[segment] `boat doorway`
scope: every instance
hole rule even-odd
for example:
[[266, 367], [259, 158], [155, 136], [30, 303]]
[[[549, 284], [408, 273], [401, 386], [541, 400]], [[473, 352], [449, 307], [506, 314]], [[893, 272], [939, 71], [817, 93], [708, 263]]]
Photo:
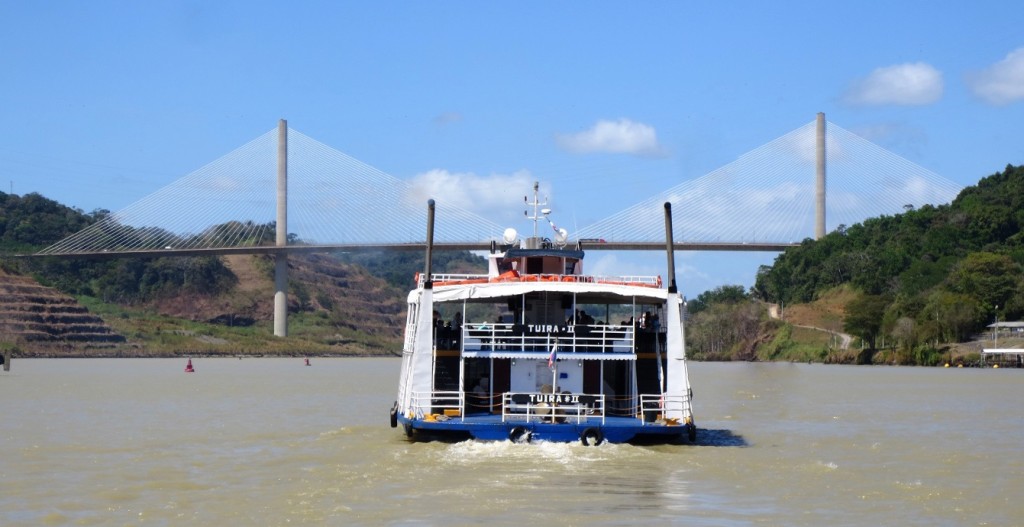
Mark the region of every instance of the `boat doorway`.
[[464, 385], [463, 390], [466, 396], [466, 414], [493, 413], [501, 413], [501, 395], [510, 390], [510, 359], [468, 358], [464, 360]]
[[631, 399], [630, 395], [631, 391], [631, 361], [604, 361], [600, 363], [594, 361], [601, 384], [600, 388], [591, 393], [603, 393], [606, 401], [607, 414], [611, 416], [633, 416]]

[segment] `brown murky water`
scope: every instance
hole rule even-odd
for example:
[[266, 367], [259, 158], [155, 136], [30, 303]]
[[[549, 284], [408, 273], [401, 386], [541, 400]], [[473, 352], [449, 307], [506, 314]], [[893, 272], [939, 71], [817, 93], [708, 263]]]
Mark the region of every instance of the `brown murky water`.
[[314, 359], [308, 368], [298, 359], [195, 359], [196, 374], [183, 374], [184, 360], [30, 360], [15, 360], [12, 371], [0, 374], [0, 525], [644, 525], [744, 526], [749, 525], [1019, 525], [1024, 523], [1024, 450], [1024, 370], [975, 370], [768, 364], [693, 364], [691, 371], [700, 436], [698, 445], [648, 447], [489, 443], [411, 444], [387, 424], [399, 368], [398, 359]]

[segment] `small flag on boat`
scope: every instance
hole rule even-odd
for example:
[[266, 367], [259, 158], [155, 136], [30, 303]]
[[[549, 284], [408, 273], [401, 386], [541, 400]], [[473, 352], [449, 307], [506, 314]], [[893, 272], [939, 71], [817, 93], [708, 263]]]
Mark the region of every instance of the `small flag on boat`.
[[557, 360], [557, 338], [551, 348], [548, 361], [548, 367], [553, 369], [555, 364]]

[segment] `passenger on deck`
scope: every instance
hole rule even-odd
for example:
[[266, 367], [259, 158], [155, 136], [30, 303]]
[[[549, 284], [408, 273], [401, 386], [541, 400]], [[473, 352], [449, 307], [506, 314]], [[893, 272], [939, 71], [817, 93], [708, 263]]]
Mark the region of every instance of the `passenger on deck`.
[[433, 310], [432, 327], [433, 342], [435, 347], [442, 347], [442, 337], [444, 325], [439, 311]]
[[473, 392], [475, 395], [482, 396], [489, 396], [489, 379], [486, 377], [481, 377], [476, 386], [474, 387]]
[[585, 312], [585, 310], [576, 310], [574, 323], [581, 325], [594, 325], [594, 318]]
[[473, 389], [472, 394], [469, 400], [470, 406], [477, 412], [486, 412], [490, 411], [490, 398], [489, 379], [486, 377], [481, 377], [478, 383]]
[[463, 322], [461, 311], [457, 311], [454, 316], [451, 326], [452, 332], [452, 348], [458, 349], [460, 346]]
[[443, 349], [454, 349], [454, 333], [451, 322], [445, 322], [442, 329], [441, 327], [438, 331], [438, 348]]
[[651, 331], [652, 327], [652, 315], [650, 311], [646, 311], [641, 317], [640, 322], [640, 329], [643, 331]]

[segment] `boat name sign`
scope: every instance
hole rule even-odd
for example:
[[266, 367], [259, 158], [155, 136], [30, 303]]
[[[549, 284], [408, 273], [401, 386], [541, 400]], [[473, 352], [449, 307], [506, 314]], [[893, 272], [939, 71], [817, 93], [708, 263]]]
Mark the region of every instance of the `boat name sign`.
[[591, 405], [597, 402], [597, 397], [592, 395], [566, 394], [528, 394], [530, 404], [548, 403], [549, 404], [578, 404]]
[[567, 326], [554, 325], [550, 324], [530, 324], [526, 326], [530, 332], [541, 333], [567, 333], [571, 334], [574, 333], [575, 326], [571, 325]]

